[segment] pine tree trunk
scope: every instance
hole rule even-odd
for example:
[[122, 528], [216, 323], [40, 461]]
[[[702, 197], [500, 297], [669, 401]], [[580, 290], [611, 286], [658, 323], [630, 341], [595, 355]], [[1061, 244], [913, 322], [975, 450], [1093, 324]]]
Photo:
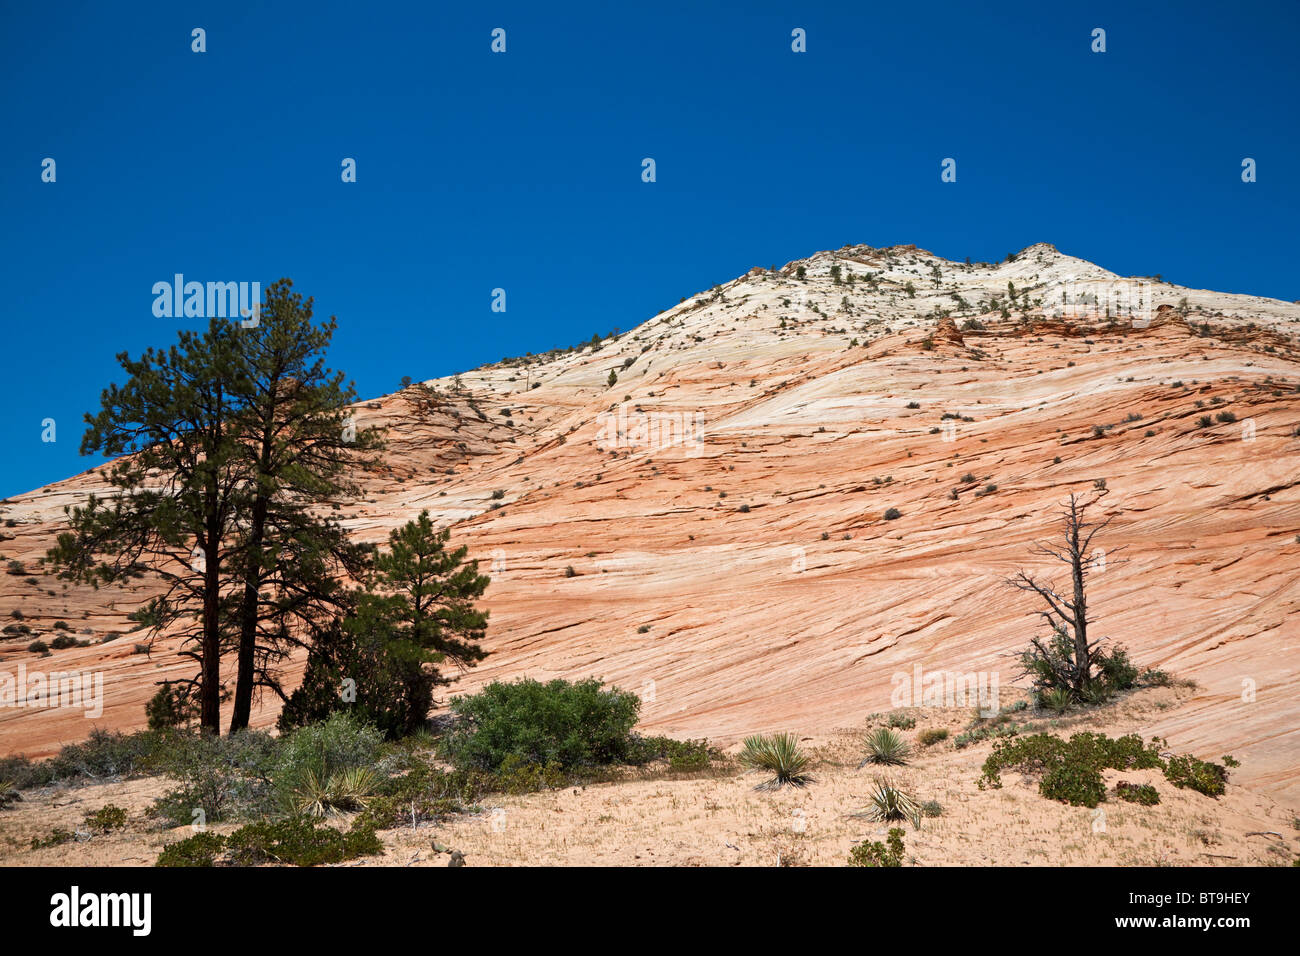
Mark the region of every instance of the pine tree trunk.
[[279, 389], [277, 373], [268, 390], [268, 407], [265, 412], [258, 462], [258, 485], [251, 518], [247, 552], [245, 556], [244, 592], [241, 603], [237, 674], [231, 732], [248, 728], [251, 718], [251, 705], [254, 686], [259, 597], [266, 523], [270, 505], [268, 487], [263, 483], [270, 467], [274, 443], [274, 431]]
[[248, 728], [251, 718], [251, 706], [255, 677], [254, 673], [258, 615], [259, 589], [265, 523], [268, 509], [266, 499], [259, 494], [254, 506], [249, 538], [240, 619], [240, 637], [237, 660], [237, 676], [230, 732]]
[[203, 608], [203, 628], [201, 657], [200, 714], [200, 732], [220, 735], [220, 631], [219, 610], [220, 598], [219, 559], [214, 519], [208, 523], [208, 540], [204, 547], [205, 562]]

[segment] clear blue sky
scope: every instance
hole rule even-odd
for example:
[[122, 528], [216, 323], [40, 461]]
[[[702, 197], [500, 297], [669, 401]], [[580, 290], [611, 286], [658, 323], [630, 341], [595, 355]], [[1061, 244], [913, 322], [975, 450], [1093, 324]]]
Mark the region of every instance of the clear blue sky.
[[[20, 493], [92, 466], [78, 455], [83, 415], [119, 374], [114, 354], [169, 343], [181, 321], [153, 317], [151, 286], [179, 272], [199, 281], [291, 279], [341, 323], [332, 357], [367, 397], [393, 390], [401, 376], [429, 377], [635, 325], [687, 295], [745, 271], [850, 243], [915, 243], [950, 258], [995, 259], [1040, 240], [1124, 274], [1156, 274], [1185, 285], [1300, 300], [1296, 233], [1300, 196], [1296, 2], [1172, 3], [940, 2], [551, 4], [333, 3], [4, 3], [0, 13], [0, 268], [4, 297], [0, 387], [0, 495]], [[957, 159], [958, 182], [940, 183], [940, 160]], [[1241, 183], [1242, 157], [1258, 161], [1258, 183]], [[207, 29], [207, 53], [191, 53], [191, 28]], [[358, 160], [358, 182], [340, 182], [342, 158]], [[489, 51], [492, 28], [507, 30], [507, 53]], [[1092, 28], [1107, 30], [1107, 53], [1090, 52]], [[57, 183], [40, 182], [43, 158], [57, 160]], [[507, 289], [507, 313], [489, 311], [495, 287]], [[642, 158], [657, 160], [657, 183], [641, 182]], [[807, 30], [807, 53], [790, 51], [793, 28]], [[41, 442], [41, 420], [57, 420], [57, 442]]]

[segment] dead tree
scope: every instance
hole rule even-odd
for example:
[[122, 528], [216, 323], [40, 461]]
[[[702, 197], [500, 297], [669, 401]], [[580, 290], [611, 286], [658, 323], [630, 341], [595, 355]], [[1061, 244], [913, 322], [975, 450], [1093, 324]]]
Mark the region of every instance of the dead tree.
[[1037, 595], [1047, 606], [1038, 612], [1048, 623], [1054, 633], [1061, 635], [1069, 643], [1071, 654], [1067, 657], [1044, 645], [1042, 639], [1036, 637], [1031, 640], [1032, 649], [1024, 655], [1028, 670], [1030, 661], [1041, 662], [1050, 672], [1050, 684], [1066, 688], [1081, 697], [1093, 680], [1094, 651], [1102, 641], [1089, 641], [1088, 626], [1092, 622], [1088, 615], [1086, 581], [1089, 570], [1096, 565], [1098, 556], [1091, 545], [1094, 536], [1110, 523], [1110, 516], [1098, 522], [1086, 521], [1086, 512], [1104, 496], [1104, 492], [1087, 501], [1072, 493], [1061, 515], [1063, 522], [1063, 543], [1056, 545], [1036, 543], [1032, 553], [1053, 558], [1070, 567], [1072, 597], [1066, 597], [1056, 587], [1022, 571], [1007, 581], [1011, 587]]

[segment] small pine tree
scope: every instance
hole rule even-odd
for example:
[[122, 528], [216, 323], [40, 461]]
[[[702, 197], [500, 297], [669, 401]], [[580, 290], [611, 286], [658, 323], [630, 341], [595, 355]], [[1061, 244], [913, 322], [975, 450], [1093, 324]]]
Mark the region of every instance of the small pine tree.
[[378, 726], [390, 739], [412, 732], [426, 721], [436, 687], [450, 683], [435, 666], [449, 661], [459, 668], [471, 667], [487, 656], [480, 645], [489, 616], [474, 605], [491, 580], [477, 571], [477, 561], [466, 561], [467, 547], [448, 550], [449, 530], [435, 530], [427, 511], [390, 534], [388, 551], [376, 555], [369, 588], [354, 593], [354, 611], [313, 645], [302, 686], [291, 696], [279, 720], [282, 731], [316, 721], [336, 710], [354, 708], [359, 717]]

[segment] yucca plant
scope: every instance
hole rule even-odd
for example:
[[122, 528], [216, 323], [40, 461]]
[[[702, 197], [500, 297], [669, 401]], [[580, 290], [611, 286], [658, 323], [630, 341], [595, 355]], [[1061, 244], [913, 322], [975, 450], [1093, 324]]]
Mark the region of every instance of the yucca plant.
[[910, 821], [914, 828], [919, 828], [922, 809], [916, 799], [895, 786], [890, 781], [875, 777], [874, 784], [875, 788], [869, 798], [870, 805], [866, 811], [868, 818], [876, 822]]
[[806, 786], [812, 779], [807, 770], [811, 759], [799, 748], [796, 735], [791, 734], [779, 734], [770, 736], [754, 735], [746, 738], [739, 758], [741, 763], [747, 770], [773, 773], [773, 778], [756, 786], [755, 790], [773, 790], [787, 784], [798, 787]]
[[869, 763], [885, 765], [906, 765], [911, 752], [910, 747], [903, 737], [895, 731], [887, 728], [880, 728], [868, 734], [865, 739], [866, 755], [858, 767]]
[[1069, 688], [1057, 687], [1042, 691], [1039, 695], [1040, 706], [1060, 714], [1068, 710], [1073, 702], [1073, 696]]
[[323, 817], [335, 812], [361, 810], [367, 806], [374, 787], [374, 775], [369, 768], [353, 767], [325, 776], [312, 769], [307, 770], [301, 784], [290, 795], [291, 808], [298, 814], [314, 817]]

